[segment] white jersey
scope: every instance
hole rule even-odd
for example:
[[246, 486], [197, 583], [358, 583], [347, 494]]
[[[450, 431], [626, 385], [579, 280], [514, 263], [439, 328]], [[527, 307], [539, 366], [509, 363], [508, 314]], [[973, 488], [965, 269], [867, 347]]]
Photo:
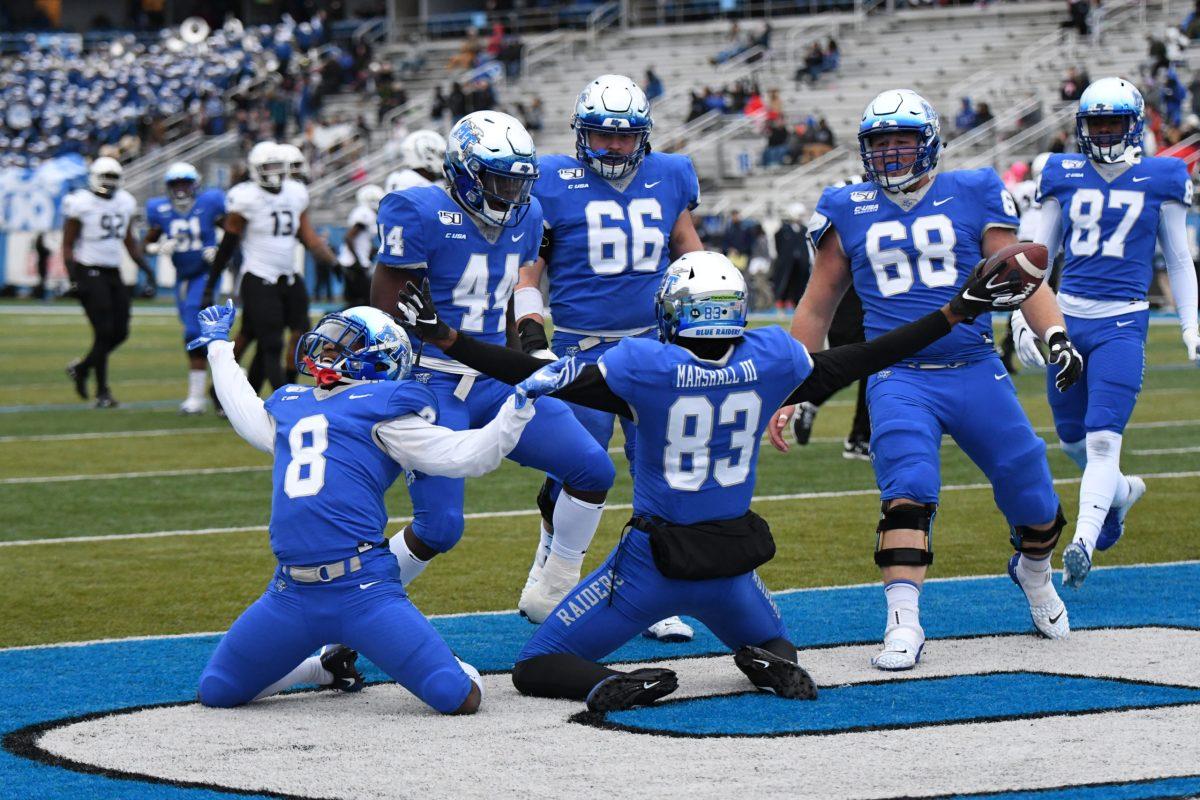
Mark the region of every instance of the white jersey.
[[413, 188], [423, 187], [432, 185], [432, 182], [412, 169], [404, 169], [389, 174], [385, 181], [384, 188], [387, 193]]
[[307, 188], [297, 181], [285, 180], [279, 193], [269, 192], [252, 182], [243, 182], [231, 188], [226, 195], [226, 212], [244, 217], [246, 224], [241, 243], [243, 258], [243, 270], [271, 283], [295, 274], [296, 248], [301, 216], [308, 207], [309, 198]]
[[1036, 229], [1036, 225], [1033, 221], [1040, 207], [1036, 200], [1036, 182], [1032, 180], [1026, 180], [1018, 183], [1013, 186], [1010, 192], [1017, 206], [1021, 223], [1018, 232], [1018, 239], [1022, 241], [1032, 241], [1031, 237]]
[[347, 221], [347, 234], [357, 226], [363, 226], [366, 231], [359, 233], [352, 250], [344, 240], [339, 253], [339, 262], [342, 266], [349, 267], [357, 264], [370, 267], [374, 250], [373, 241], [376, 225], [376, 213], [364, 205], [357, 205], [350, 214]]
[[133, 196], [125, 190], [118, 190], [111, 198], [103, 198], [86, 189], [80, 189], [70, 193], [62, 202], [62, 217], [81, 221], [81, 230], [74, 248], [74, 258], [77, 263], [87, 266], [117, 268], [121, 265], [125, 237], [138, 206]]

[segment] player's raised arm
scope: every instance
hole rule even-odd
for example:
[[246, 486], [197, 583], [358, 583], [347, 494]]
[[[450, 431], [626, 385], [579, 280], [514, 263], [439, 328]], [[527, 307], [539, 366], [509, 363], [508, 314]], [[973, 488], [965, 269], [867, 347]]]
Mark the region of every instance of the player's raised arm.
[[237, 433], [255, 448], [267, 453], [274, 453], [275, 422], [265, 409], [263, 401], [254, 391], [234, 357], [233, 344], [227, 339], [237, 314], [231, 299], [224, 306], [209, 306], [201, 311], [199, 317], [201, 336], [188, 343], [188, 350], [206, 347], [215, 391], [227, 417]]

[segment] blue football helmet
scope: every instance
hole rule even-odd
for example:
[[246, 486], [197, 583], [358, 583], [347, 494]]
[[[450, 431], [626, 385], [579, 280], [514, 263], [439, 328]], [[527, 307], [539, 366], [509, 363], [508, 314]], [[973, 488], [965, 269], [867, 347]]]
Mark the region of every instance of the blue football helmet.
[[660, 342], [674, 342], [680, 338], [737, 338], [743, 335], [747, 322], [747, 289], [744, 275], [722, 254], [710, 251], [694, 251], [679, 258], [668, 267], [655, 299], [656, 318]]
[[[652, 125], [649, 102], [643, 90], [631, 79], [625, 76], [609, 74], [600, 76], [588, 84], [578, 97], [571, 125], [576, 133], [576, 153], [578, 158], [606, 179], [619, 179], [633, 172], [649, 152], [649, 141]], [[604, 133], [629, 133], [637, 136], [637, 143], [633, 152], [627, 155], [612, 154], [605, 149], [592, 149], [588, 136], [591, 132]]]
[[174, 207], [181, 213], [187, 213], [194, 203], [200, 179], [199, 173], [191, 164], [184, 162], [175, 162], [168, 167], [164, 180], [167, 189], [168, 197]]
[[509, 115], [495, 111], [478, 111], [465, 116], [450, 130], [443, 168], [445, 177], [457, 202], [466, 210], [487, 224], [502, 227], [516, 227], [530, 208], [532, 186], [539, 176], [534, 141], [519, 121]]
[[[1102, 163], [1115, 163], [1142, 147], [1145, 120], [1144, 101], [1138, 89], [1130, 83], [1118, 77], [1109, 77], [1094, 82], [1088, 86], [1081, 96], [1076, 117], [1076, 133], [1079, 150], [1093, 160]], [[1111, 134], [1093, 134], [1089, 128], [1089, 121], [1104, 118], [1121, 118], [1125, 121], [1124, 132]]]
[[[871, 101], [863, 113], [858, 135], [861, 157], [867, 179], [888, 191], [899, 192], [913, 185], [936, 168], [942, 147], [939, 116], [926, 100], [911, 90], [901, 89], [884, 92]], [[910, 130], [918, 135], [918, 143], [913, 147], [893, 147], [880, 151], [871, 149], [871, 139], [877, 134]], [[881, 158], [883, 162], [878, 169], [875, 162]]]
[[407, 334], [390, 316], [370, 306], [358, 306], [323, 316], [315, 328], [301, 336], [295, 355], [296, 371], [317, 378], [321, 384], [343, 379], [358, 380], [397, 380], [407, 377], [412, 367], [413, 351]]

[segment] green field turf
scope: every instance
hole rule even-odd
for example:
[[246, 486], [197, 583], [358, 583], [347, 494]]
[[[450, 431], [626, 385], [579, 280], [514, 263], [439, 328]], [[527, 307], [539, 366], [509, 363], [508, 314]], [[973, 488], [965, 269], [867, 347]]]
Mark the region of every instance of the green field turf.
[[[0, 542], [37, 542], [0, 548], [0, 646], [224, 629], [265, 584], [273, 564], [265, 534], [270, 495], [269, 459], [239, 440], [224, 421], [210, 415], [183, 419], [174, 411], [186, 388], [179, 325], [172, 315], [136, 315], [130, 341], [113, 357], [110, 383], [123, 408], [99, 412], [79, 402], [61, 369], [86, 349], [88, 333], [82, 315], [0, 313], [5, 381], [0, 388]], [[820, 413], [812, 444], [784, 456], [765, 445], [760, 459], [756, 509], [771, 522], [779, 547], [778, 557], [760, 572], [772, 588], [858, 583], [877, 577], [871, 558], [878, 505], [870, 465], [842, 459], [840, 440], [850, 426], [851, 394], [844, 391]], [[1200, 537], [1194, 521], [1197, 475], [1168, 476], [1200, 470], [1200, 372], [1186, 365], [1175, 324], [1152, 326], [1145, 388], [1126, 439], [1122, 465], [1131, 474], [1151, 475], [1148, 495], [1130, 517], [1130, 535], [1101, 564], [1200, 559]], [[435, 562], [411, 590], [415, 600], [427, 614], [514, 608], [536, 541], [537, 517], [525, 514], [469, 519], [463, 543]], [[1001, 573], [1008, 554], [1007, 530], [977, 469], [948, 441], [943, 448], [943, 482], [949, 487], [938, 515], [935, 576]], [[467, 512], [530, 512], [542, 476], [508, 463], [494, 474], [469, 483]], [[1038, 429], [1053, 443], [1042, 375], [1017, 376], [1021, 399]], [[628, 509], [608, 511], [587, 564], [594, 565], [614, 544]], [[56, 539], [201, 530], [209, 533], [120, 540], [52, 542]], [[631, 490], [622, 455], [614, 453], [619, 469], [610, 504], [628, 504]], [[1079, 471], [1055, 448], [1049, 454], [1055, 477], [1072, 482]], [[400, 485], [388, 495], [389, 512], [398, 518], [410, 512], [407, 494]], [[1073, 519], [1078, 483], [1060, 485], [1065, 511]], [[809, 493], [849, 493], [841, 496], [778, 498]]]

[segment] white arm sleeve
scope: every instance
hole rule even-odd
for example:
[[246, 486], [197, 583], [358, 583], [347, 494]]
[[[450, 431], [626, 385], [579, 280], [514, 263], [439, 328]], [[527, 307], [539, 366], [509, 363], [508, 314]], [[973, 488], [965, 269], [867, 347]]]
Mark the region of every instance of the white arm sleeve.
[[266, 411], [263, 400], [255, 393], [233, 355], [233, 343], [228, 341], [212, 341], [206, 348], [216, 394], [229, 421], [237, 433], [256, 449], [272, 454], [275, 434], [275, 421]]
[[[1061, 208], [1057, 199], [1052, 197], [1046, 197], [1037, 209], [1032, 208], [1026, 213], [1036, 215], [1030, 223], [1028, 230], [1032, 241], [1046, 246], [1048, 251], [1048, 263], [1052, 264], [1060, 248], [1062, 236], [1061, 223]], [[1026, 229], [1024, 223], [1021, 228]]]
[[1163, 253], [1170, 283], [1182, 330], [1196, 329], [1198, 313], [1197, 308], [1198, 299], [1197, 276], [1189, 248], [1187, 226], [1187, 209], [1180, 203], [1171, 202], [1161, 205], [1158, 235], [1158, 241]]
[[513, 397], [508, 397], [495, 418], [480, 430], [455, 431], [432, 424], [413, 413], [381, 424], [375, 428], [375, 438], [390, 456], [408, 469], [446, 477], [478, 477], [496, 469], [505, 456], [515, 447], [527, 423], [534, 415], [534, 405], [528, 402], [523, 409], [515, 409]]

